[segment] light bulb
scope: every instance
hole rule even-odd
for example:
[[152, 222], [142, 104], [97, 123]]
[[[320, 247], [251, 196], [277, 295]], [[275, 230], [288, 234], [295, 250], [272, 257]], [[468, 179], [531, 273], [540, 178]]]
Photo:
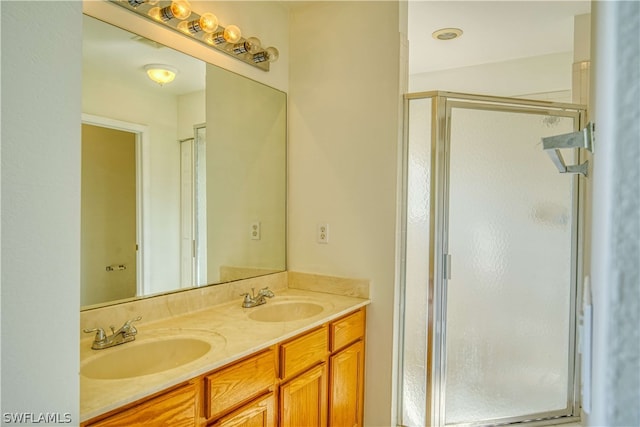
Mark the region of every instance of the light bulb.
[[224, 29], [223, 36], [225, 41], [229, 43], [237, 43], [241, 38], [241, 32], [239, 28], [237, 26], [233, 25], [229, 25]]
[[198, 21], [182, 21], [178, 23], [177, 28], [179, 30], [184, 33], [188, 35], [193, 34], [198, 31], [191, 31], [192, 25], [194, 23]]
[[191, 12], [191, 8], [190, 3], [186, 0], [173, 0], [170, 6], [170, 9], [173, 17], [182, 20], [186, 19], [190, 16]]
[[274, 47], [268, 47], [266, 50], [269, 62], [274, 62], [278, 60], [279, 58], [279, 51]]
[[259, 52], [253, 55], [253, 63], [268, 62], [276, 62], [279, 57], [279, 51], [274, 47], [268, 47], [265, 51]]
[[233, 51], [236, 54], [240, 54], [247, 53], [254, 54], [260, 51], [261, 47], [261, 42], [258, 38], [254, 37], [250, 37], [243, 42], [235, 45], [234, 44]]
[[177, 26], [178, 29], [186, 34], [196, 34], [202, 31], [207, 33], [211, 33], [217, 29], [218, 25], [218, 20], [216, 16], [212, 13], [204, 13], [198, 20], [188, 21], [181, 21]]
[[218, 27], [218, 20], [217, 16], [212, 13], [208, 12], [200, 16], [199, 24], [202, 30], [207, 33], [213, 33]]
[[148, 15], [154, 19], [166, 22], [173, 18], [183, 20], [189, 17], [191, 13], [191, 8], [190, 3], [186, 0], [174, 0], [170, 5], [163, 8], [155, 7], [149, 10]]
[[152, 18], [158, 21], [162, 21], [162, 18], [161, 11], [160, 7], [153, 7], [148, 11], [148, 15]]

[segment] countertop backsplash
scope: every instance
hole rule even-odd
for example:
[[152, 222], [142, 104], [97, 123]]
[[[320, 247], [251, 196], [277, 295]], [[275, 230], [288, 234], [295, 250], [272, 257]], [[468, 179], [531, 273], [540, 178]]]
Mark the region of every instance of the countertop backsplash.
[[211, 286], [201, 287], [154, 297], [144, 298], [132, 301], [81, 311], [80, 316], [80, 335], [82, 340], [88, 336], [81, 331], [98, 327], [106, 328], [110, 325], [118, 327], [126, 321], [142, 315], [142, 319], [135, 325], [140, 325], [209, 308], [216, 305], [236, 300], [241, 301], [241, 294], [268, 287], [277, 295], [279, 291], [290, 288], [362, 298], [369, 298], [369, 279], [356, 279], [322, 275], [310, 273], [290, 272], [284, 272], [278, 273]]

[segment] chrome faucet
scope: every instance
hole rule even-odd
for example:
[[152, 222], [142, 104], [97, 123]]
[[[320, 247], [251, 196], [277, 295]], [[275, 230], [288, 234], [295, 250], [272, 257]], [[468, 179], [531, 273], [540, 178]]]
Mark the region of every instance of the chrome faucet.
[[137, 329], [132, 324], [132, 322], [142, 320], [141, 316], [127, 321], [116, 331], [114, 326], [109, 326], [113, 335], [107, 336], [102, 328], [86, 329], [82, 330], [86, 333], [91, 333], [95, 332], [96, 334], [91, 348], [97, 350], [104, 349], [135, 340], [135, 337], [137, 333]]
[[271, 298], [276, 295], [267, 287], [260, 290], [257, 295], [254, 295], [254, 289], [252, 288], [251, 294], [247, 293], [240, 294], [245, 297], [244, 298], [242, 305], [243, 308], [250, 308], [267, 303], [265, 298]]

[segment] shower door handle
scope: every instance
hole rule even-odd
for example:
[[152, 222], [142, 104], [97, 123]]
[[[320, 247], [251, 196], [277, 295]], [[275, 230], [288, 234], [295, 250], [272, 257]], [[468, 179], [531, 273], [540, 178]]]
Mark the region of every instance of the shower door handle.
[[450, 280], [451, 278], [451, 254], [444, 254], [443, 263], [443, 267], [444, 279], [446, 280]]

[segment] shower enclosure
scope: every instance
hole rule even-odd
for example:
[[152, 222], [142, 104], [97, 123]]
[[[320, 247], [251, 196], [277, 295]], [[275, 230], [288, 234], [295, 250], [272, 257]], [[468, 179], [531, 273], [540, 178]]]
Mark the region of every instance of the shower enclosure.
[[[571, 419], [580, 413], [577, 383], [576, 316], [581, 266], [582, 225], [580, 187], [582, 176], [559, 173], [542, 148], [541, 138], [575, 131], [584, 127], [585, 109], [578, 105], [440, 92], [409, 94], [405, 98], [404, 207], [402, 270], [400, 383], [398, 402], [400, 426], [491, 425], [533, 421], [542, 424]], [[580, 162], [578, 148], [564, 156], [568, 164]]]

